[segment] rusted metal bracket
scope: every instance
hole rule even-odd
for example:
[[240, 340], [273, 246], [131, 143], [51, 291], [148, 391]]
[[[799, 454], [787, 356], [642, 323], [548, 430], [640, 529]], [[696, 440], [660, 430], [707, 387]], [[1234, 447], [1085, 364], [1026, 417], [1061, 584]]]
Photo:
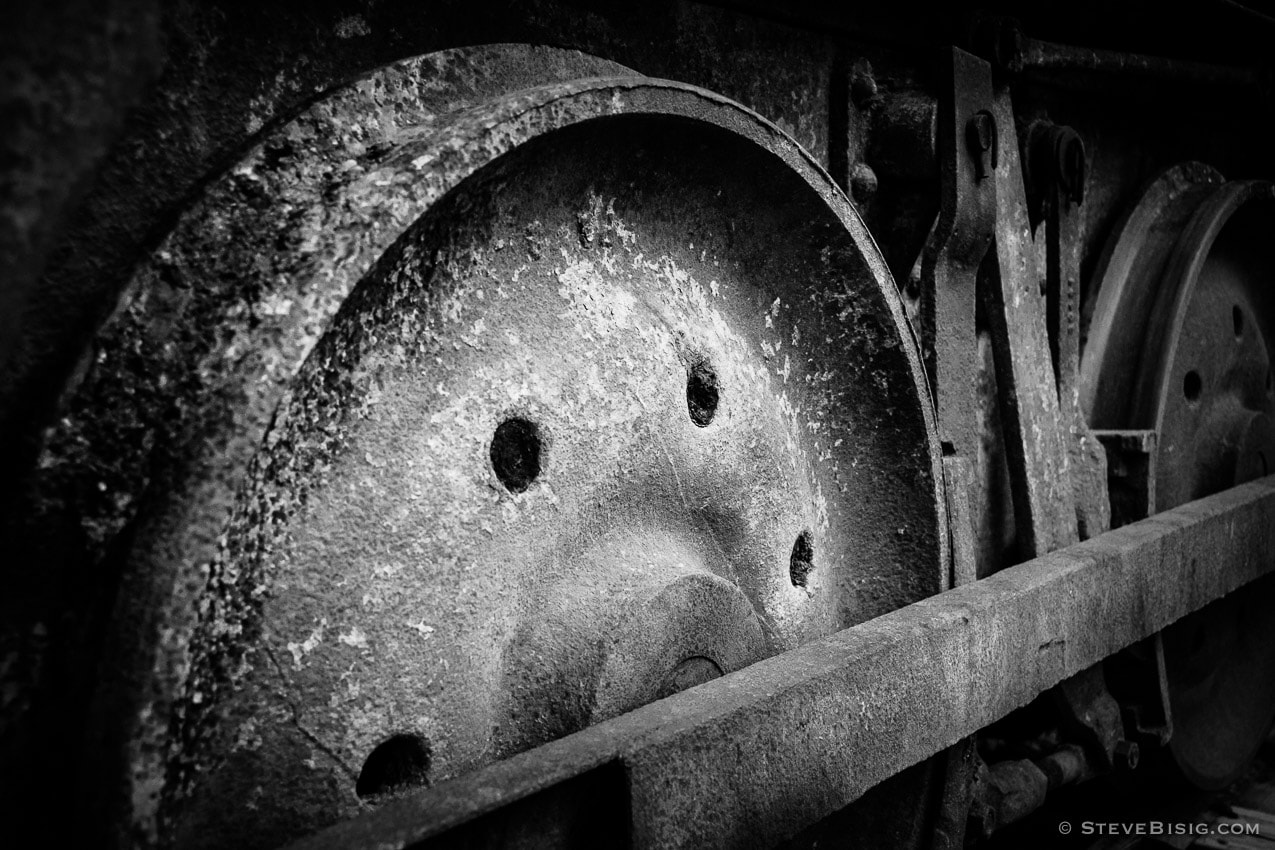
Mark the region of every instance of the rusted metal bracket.
[[[1110, 529], [1111, 512], [1107, 486], [1106, 455], [1100, 443], [1089, 431], [1080, 403], [1078, 381], [1080, 345], [1080, 252], [1083, 244], [1079, 207], [1084, 198], [1087, 158], [1082, 139], [1073, 129], [1037, 120], [1026, 131], [1024, 156], [1027, 169], [1026, 187], [1029, 206], [1034, 195], [1044, 222], [1046, 324], [1059, 400], [1060, 421], [1066, 424], [1065, 441], [1077, 533], [1082, 540]], [[1126, 741], [1120, 706], [1107, 687], [1102, 666], [1084, 671], [1060, 685], [1057, 694], [1069, 738], [1084, 743], [1084, 760], [1090, 772], [1103, 772], [1138, 759], [1125, 751], [1138, 745]]]
[[[1124, 725], [1131, 737], [1144, 745], [1163, 746], [1171, 739], [1173, 729], [1162, 636], [1158, 633], [1105, 661], [1113, 693], [1120, 703]], [[1110, 499], [1111, 525], [1117, 528], [1150, 516], [1155, 510], [1155, 476], [1157, 437], [1155, 430], [1095, 430], [1090, 433], [1100, 442], [1106, 454], [1107, 486]]]
[[[974, 407], [977, 352], [975, 321], [978, 270], [991, 243], [995, 224], [995, 190], [992, 178], [999, 156], [999, 134], [990, 110], [992, 94], [991, 68], [986, 62], [955, 47], [944, 48], [938, 66], [943, 86], [937, 109], [936, 156], [939, 166], [940, 212], [920, 257], [923, 326], [932, 330], [929, 368], [938, 410], [938, 424], [944, 455], [944, 471], [952, 554], [951, 586], [961, 586], [976, 580], [977, 568], [969, 492], [971, 474], [970, 459], [976, 443]], [[936, 850], [962, 847], [973, 785], [976, 754], [972, 736], [954, 745], [943, 755], [944, 777], [933, 841]]]
[[[1009, 91], [997, 92], [994, 114], [1005, 142], [996, 176], [998, 281], [990, 287], [990, 317], [1021, 557], [1037, 557], [1109, 528], [1102, 451], [1086, 432], [1078, 401], [1078, 234], [1073, 202], [1083, 194], [1083, 172], [1069, 175], [1067, 165], [1084, 159], [1083, 151], [1068, 153], [1057, 128], [1041, 127], [1027, 151], [1043, 151], [1035, 171], [1048, 173], [1045, 209], [1047, 222], [1044, 244], [1034, 240], [1027, 192]], [[1084, 744], [1091, 760], [1102, 768], [1112, 765], [1123, 737], [1119, 707], [1106, 688], [1100, 666], [1078, 672], [1060, 685], [1056, 695], [1070, 733]]]
[[969, 736], [1068, 677], [1275, 568], [1275, 477], [1268, 477], [1155, 516], [920, 602], [399, 801], [301, 842], [299, 848], [514, 846], [752, 847], [774, 845], [851, 802], [877, 783]]
[[999, 157], [996, 125], [989, 112], [992, 92], [990, 66], [984, 61], [955, 47], [944, 50], [939, 66], [944, 88], [938, 105], [936, 143], [940, 189], [940, 212], [921, 255], [921, 318], [927, 341], [926, 364], [936, 401], [939, 431], [945, 455], [969, 455], [974, 439], [975, 310], [977, 270], [991, 242], [995, 220], [995, 189], [989, 177]]
[[1107, 457], [1107, 475], [1112, 527], [1118, 527], [1151, 515], [1155, 505], [1155, 466], [1157, 439], [1155, 430], [1094, 430], [1093, 434], [1103, 447]]
[[1110, 672], [1113, 691], [1120, 700], [1124, 723], [1134, 741], [1155, 746], [1165, 746], [1172, 736], [1173, 724], [1169, 696], [1162, 636], [1158, 633], [1112, 657], [1106, 663]]
[[1025, 135], [1024, 166], [1030, 215], [1044, 220], [1046, 280], [1046, 314], [1051, 355], [1058, 388], [1060, 412], [1069, 427], [1066, 441], [1079, 536], [1081, 540], [1110, 528], [1111, 513], [1107, 488], [1106, 455], [1097, 441], [1089, 432], [1079, 400], [1080, 308], [1080, 252], [1083, 245], [1079, 209], [1084, 197], [1088, 158], [1081, 138], [1073, 129], [1038, 119], [1028, 127]]
[[1020, 558], [1030, 558], [1070, 545], [1078, 539], [1067, 452], [1051, 358], [1042, 283], [1046, 280], [1045, 255], [1033, 240], [1011, 102], [1008, 91], [998, 92], [992, 114], [1001, 129], [1002, 149], [994, 183], [996, 191], [996, 243], [999, 277], [989, 288], [990, 303], [988, 311], [1011, 477]]

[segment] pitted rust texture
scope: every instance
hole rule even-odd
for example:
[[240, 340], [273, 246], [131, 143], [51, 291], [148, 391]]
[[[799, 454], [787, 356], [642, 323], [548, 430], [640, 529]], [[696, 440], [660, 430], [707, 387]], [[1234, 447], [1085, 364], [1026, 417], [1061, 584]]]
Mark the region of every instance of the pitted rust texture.
[[1263, 577], [1268, 586], [1275, 561], [1275, 477], [1268, 477], [1133, 524], [1014, 567], [785, 654], [404, 800], [294, 845], [295, 849], [447, 847], [461, 824], [474, 823], [467, 835], [509, 834], [526, 815], [503, 819], [502, 807], [606, 764], [622, 764], [628, 777], [634, 847], [749, 847], [774, 845], [861, 795], [881, 781], [1020, 707], [1049, 687], [1212, 601]]
[[[120, 569], [107, 544], [126, 526], [148, 493], [203, 478], [206, 514], [140, 528], [140, 547], [151, 546], [157, 569], [134, 571], [122, 591], [124, 626], [106, 652], [133, 660], [148, 652], [157, 624], [181, 619], [200, 557], [155, 540], [180, 536], [186, 523], [206, 544], [219, 533], [218, 500], [226, 500], [237, 485], [233, 468], [253, 451], [280, 389], [356, 279], [424, 205], [447, 189], [448, 174], [437, 167], [433, 184], [384, 186], [386, 156], [395, 144], [445, 123], [442, 116], [502, 92], [510, 79], [551, 81], [623, 71], [613, 64], [567, 52], [509, 46], [436, 56], [396, 66], [329, 99], [267, 139], [232, 173], [224, 176], [186, 218], [183, 233], [166, 241], [136, 277], [132, 293], [96, 345], [93, 367], [41, 459], [41, 496], [47, 509], [75, 517], [85, 550], [81, 594], [108, 611]], [[161, 632], [179, 658], [185, 639], [180, 627]], [[92, 635], [85, 668], [95, 664], [98, 636]], [[492, 150], [476, 145], [472, 153], [479, 164]], [[99, 702], [109, 706], [121, 697], [106, 690]], [[184, 574], [176, 600], [167, 584]], [[464, 153], [449, 163], [465, 173]], [[158, 510], [181, 510], [159, 498]], [[180, 662], [163, 677], [181, 677]]]
[[[0, 303], [0, 459], [0, 543], [11, 555], [1, 567], [15, 603], [0, 631], [0, 651], [19, 660], [0, 671], [2, 685], [17, 696], [0, 706], [0, 747], [20, 752], [34, 770], [71, 759], [84, 750], [57, 730], [83, 726], [78, 710], [95, 686], [102, 627], [118, 589], [118, 569], [81, 530], [82, 521], [96, 534], [101, 503], [137, 497], [103, 490], [98, 472], [114, 467], [112, 442], [132, 456], [144, 431], [126, 417], [103, 457], [82, 455], [90, 474], [73, 481], [39, 466], [46, 436], [67, 412], [82, 415], [75, 388], [94, 367], [98, 350], [89, 340], [120, 306], [138, 262], [225, 167], [332, 88], [395, 59], [458, 46], [507, 43], [563, 45], [649, 73], [717, 87], [777, 121], [820, 157], [827, 148], [826, 95], [831, 44], [782, 25], [688, 2], [633, 10], [611, 5], [583, 12], [577, 4], [553, 0], [429, 3], [359, 0], [299, 8], [293, 3], [114, 2], [106, 6], [20, 1], [1, 29], [18, 47], [5, 53], [4, 80], [22, 81], [4, 92], [0, 195], [12, 185], [22, 216], [17, 233], [0, 228], [0, 268], [10, 269]], [[617, 73], [612, 62], [541, 49], [487, 63], [480, 53], [449, 68], [447, 86], [465, 89], [470, 74], [488, 80], [488, 90], [512, 91], [554, 79]], [[74, 103], [74, 128], [58, 123], [57, 107]], [[62, 201], [25, 207], [24, 194]], [[75, 57], [63, 67], [51, 67], [51, 57]], [[164, 398], [157, 398], [156, 418], [165, 419]], [[77, 510], [83, 502], [96, 503], [85, 518]], [[48, 756], [64, 744], [68, 759]], [[154, 297], [170, 297], [162, 284]]]
[[[18, 445], [3, 458], [1, 500], [15, 499], [40, 447], [41, 430], [53, 422], [58, 394], [91, 358], [83, 343], [114, 308], [138, 258], [208, 179], [241, 155], [260, 133], [302, 112], [317, 95], [393, 60], [471, 45], [510, 43], [561, 45], [612, 59], [644, 73], [683, 80], [722, 91], [769, 116], [823, 158], [827, 148], [827, 64], [833, 48], [787, 27], [692, 3], [674, 3], [658, 9], [599, 8], [584, 15], [578, 6], [553, 0], [431, 3], [361, 0], [298, 9], [293, 3], [267, 1], [244, 4], [118, 2], [108, 15], [84, 14], [62, 24], [71, 33], [52, 35], [22, 19], [46, 12], [22, 9], [12, 29], [17, 41], [34, 40], [33, 57], [15, 50], [17, 71], [38, 86], [84, 91], [86, 130], [67, 143], [17, 138], [18, 154], [49, 161], [32, 190], [72, 197], [53, 215], [39, 214], [30, 229], [43, 232], [30, 244], [0, 242], [0, 251], [17, 254], [4, 317], [15, 316], [14, 337], [0, 342], [0, 433]], [[84, 54], [109, 57], [100, 68], [95, 62], [49, 81], [44, 61], [78, 43], [77, 36], [88, 41]], [[11, 125], [17, 133], [43, 130], [47, 114], [38, 91], [29, 98], [19, 91]], [[503, 68], [509, 90], [535, 85], [544, 69], [539, 60]], [[96, 27], [106, 28], [109, 42], [101, 46]], [[725, 45], [719, 37], [729, 30], [733, 40]], [[156, 77], [153, 92], [142, 87]]]
[[[512, 142], [497, 135], [471, 145], [464, 128], [449, 137], [453, 151], [408, 167], [394, 188], [388, 178], [387, 145], [430, 132], [435, 108], [457, 107], [489, 94], [499, 75], [475, 76], [469, 91], [453, 86], [439, 93], [437, 76], [447, 70], [450, 57], [433, 57], [397, 67], [324, 103], [268, 140], [218, 185], [138, 275], [135, 293], [98, 346], [98, 363], [42, 462], [51, 491], [75, 499], [92, 551], [99, 551], [131, 517], [149, 487], [192, 487], [188, 500], [157, 506], [176, 515], [139, 529], [138, 563], [153, 559], [154, 568], [134, 568], [125, 580], [119, 652], [125, 659], [145, 656], [153, 629], [163, 636], [161, 680], [181, 679], [184, 667], [186, 610], [201, 557], [190, 550], [215, 542], [229, 496], [238, 485], [236, 468], [250, 457], [281, 390], [351, 286], [390, 241], [453, 181]], [[549, 77], [599, 70], [595, 60], [552, 57]], [[497, 49], [524, 64], [542, 50]], [[467, 132], [482, 136], [487, 126], [482, 114], [475, 114]], [[488, 56], [488, 68], [499, 68], [498, 56]]]
[[[355, 283], [401, 231], [455, 182], [530, 136], [597, 115], [628, 111], [680, 113], [728, 127], [792, 166], [833, 210], [857, 247], [871, 246], [865, 230], [799, 148], [774, 129], [715, 95], [637, 80], [611, 85], [594, 82], [526, 92], [446, 119], [430, 118], [432, 79], [446, 60], [436, 57], [401, 65], [346, 91], [271, 135], [209, 192], [137, 276], [134, 293], [99, 343], [98, 361], [44, 460], [49, 482], [66, 481], [65, 492], [87, 494], [80, 506], [93, 539], [103, 544], [144, 504], [121, 594], [117, 629], [103, 653], [120, 661], [124, 678], [101, 689], [94, 743], [118, 751], [84, 780], [91, 785], [114, 784], [112, 774], [128, 765], [134, 840], [148, 841], [168, 759], [169, 699], [190, 670], [191, 607], [217, 550], [225, 548], [225, 514], [283, 389]], [[211, 571], [213, 594], [200, 603], [204, 649], [213, 654], [247, 642], [253, 590], [231, 570]], [[895, 348], [888, 378], [864, 376], [881, 391], [903, 392], [912, 406], [920, 367], [911, 351]], [[908, 486], [937, 494], [933, 445], [903, 465]], [[861, 597], [879, 602], [934, 589], [925, 577], [860, 587]], [[903, 328], [901, 311], [887, 298], [863, 338], [896, 339]], [[206, 694], [195, 680], [180, 713], [197, 715], [229, 670], [216, 670]], [[889, 291], [883, 269], [869, 248], [860, 271], [878, 292]], [[895, 524], [899, 539], [924, 549], [927, 532]], [[921, 404], [919, 423], [928, 423], [928, 406]]]
[[996, 170], [996, 251], [998, 272], [986, 303], [1001, 401], [1001, 416], [1006, 428], [1006, 453], [1012, 470], [1013, 502], [1020, 557], [1029, 558], [1067, 546], [1078, 539], [1077, 519], [1057, 385], [1050, 361], [1043, 282], [1046, 278], [1044, 247], [1034, 241], [1029, 219], [1010, 94], [1003, 89], [997, 93], [992, 114], [1000, 132], [999, 165]]
[[[132, 514], [130, 503], [145, 485], [137, 480], [137, 457], [153, 450], [152, 430], [176, 431], [184, 410], [164, 410], [164, 404], [197, 405], [196, 397], [217, 394], [225, 374], [261, 372], [268, 377], [290, 376], [359, 275], [420, 211], [477, 163], [481, 164], [503, 148], [504, 140], [493, 136], [466, 150], [467, 133], [479, 134], [495, 120], [476, 111], [461, 127], [447, 128], [447, 119], [505, 91], [501, 62], [524, 67], [542, 57], [544, 82], [625, 70], [579, 54], [510, 46], [442, 54], [398, 64], [327, 99], [270, 136], [215, 185], [183, 221], [183, 234], [167, 239], [139, 271], [116, 317], [97, 343], [93, 367], [40, 462], [51, 493], [71, 492], [93, 548], [98, 550]], [[420, 161], [401, 162], [400, 146], [412, 142], [451, 149], [425, 153]], [[83, 488], [58, 487], [60, 475], [89, 478]]]
[[[450, 57], [433, 57], [395, 68], [320, 105], [262, 145], [209, 193], [136, 278], [134, 296], [99, 344], [96, 368], [41, 463], [50, 481], [82, 500], [77, 506], [92, 547], [102, 547], [128, 520], [147, 493], [177, 487], [187, 498], [160, 502], [138, 530], [117, 616], [123, 623], [107, 653], [118, 653], [125, 667], [155, 668], [160, 683], [183, 678], [191, 599], [208, 545], [215, 545], [225, 510], [283, 387], [357, 279], [401, 231], [451, 184], [517, 140], [490, 130], [495, 118], [479, 109], [452, 131], [431, 114], [439, 74]], [[141, 709], [144, 725], [160, 724], [143, 750], [156, 768], [164, 761], [163, 709]], [[387, 153], [433, 131], [442, 133], [441, 143], [421, 142], [428, 155], [397, 163]], [[442, 106], [456, 106], [483, 96], [481, 76], [471, 89], [445, 92]], [[163, 704], [171, 685], [152, 684], [159, 690], [136, 695]], [[570, 108], [553, 112], [551, 120], [572, 120]], [[143, 660], [152, 651], [156, 633], [161, 644], [154, 662]], [[562, 63], [576, 73], [595, 62]], [[517, 116], [525, 100], [506, 105]]]
[[[209, 614], [196, 639], [197, 664], [184, 698], [186, 752], [201, 764], [199, 741], [230, 758], [197, 786], [178, 835], [194, 841], [260, 841], [262, 835], [358, 810], [352, 781], [368, 752], [388, 736], [408, 731], [430, 741], [432, 780], [446, 778], [650, 701], [683, 657], [706, 657], [725, 672], [934, 592], [942, 586], [930, 438], [908, 351], [874, 270], [825, 200], [762, 149], [696, 122], [621, 118], [544, 137], [498, 162], [430, 212], [350, 299], [282, 406], [213, 574]], [[535, 423], [543, 439], [543, 472], [524, 494], [510, 495], [488, 467], [491, 433], [510, 415]], [[701, 429], [687, 416], [686, 375], [703, 362], [713, 367], [722, 398], [711, 426]], [[803, 531], [812, 535], [816, 566], [803, 589], [789, 579], [789, 552]], [[288, 795], [253, 790], [266, 764], [285, 772]], [[757, 185], [743, 184], [704, 154], [725, 149]], [[679, 613], [686, 592], [703, 600]]]

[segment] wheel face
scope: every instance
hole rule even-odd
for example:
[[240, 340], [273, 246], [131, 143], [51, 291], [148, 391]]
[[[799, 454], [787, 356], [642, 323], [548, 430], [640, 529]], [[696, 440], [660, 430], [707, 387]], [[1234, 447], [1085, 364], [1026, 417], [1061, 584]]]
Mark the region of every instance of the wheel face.
[[1151, 320], [1160, 333], [1149, 339], [1161, 368], [1144, 372], [1137, 396], [1153, 418], [1159, 439], [1156, 504], [1161, 511], [1265, 474], [1275, 459], [1275, 427], [1270, 418], [1275, 409], [1270, 386], [1271, 359], [1268, 340], [1275, 339], [1275, 300], [1269, 288], [1275, 277], [1275, 255], [1268, 242], [1275, 229], [1275, 197], [1269, 184], [1238, 183], [1218, 189], [1197, 211], [1167, 272], [1176, 285], [1163, 288]]
[[[1270, 343], [1275, 337], [1275, 302], [1270, 287], [1275, 271], [1270, 235], [1275, 229], [1275, 193], [1269, 183], [1219, 183], [1214, 174], [1196, 169], [1175, 169], [1152, 188], [1129, 220], [1141, 225], [1124, 230], [1102, 283], [1121, 298], [1109, 297], [1094, 315], [1095, 328], [1118, 329], [1137, 310], [1145, 315], [1140, 361], [1128, 355], [1132, 342], [1110, 342], [1087, 354], [1088, 386], [1113, 389], [1120, 363], [1141, 362], [1141, 368], [1121, 381], [1131, 392], [1123, 398], [1091, 396], [1091, 421], [1104, 427], [1152, 427], [1156, 430], [1155, 509], [1162, 511], [1268, 473], [1275, 458]], [[1265, 583], [1218, 602], [1165, 630], [1163, 637], [1173, 728], [1170, 752], [1185, 777], [1200, 787], [1219, 788], [1234, 780], [1255, 752], [1275, 714], [1275, 661], [1267, 650], [1275, 636], [1275, 623], [1266, 615], [1273, 598]], [[1120, 276], [1140, 246], [1142, 272]], [[1145, 282], [1155, 280], [1156, 288], [1145, 292]]]
[[[1159, 438], [1156, 503], [1160, 510], [1269, 474], [1275, 455], [1275, 412], [1270, 389], [1271, 363], [1269, 341], [1275, 340], [1275, 304], [1270, 287], [1275, 278], [1275, 254], [1269, 241], [1275, 230], [1275, 193], [1269, 183], [1240, 183], [1225, 186], [1201, 205], [1184, 237], [1201, 246], [1189, 254], [1181, 250], [1170, 262], [1185, 283], [1175, 294], [1172, 327], [1161, 343], [1163, 369], [1149, 394], [1159, 398], [1155, 413]], [[1275, 621], [1268, 615], [1275, 597], [1268, 582], [1220, 601], [1168, 629], [1164, 641], [1174, 733], [1169, 746], [1176, 763], [1190, 781], [1204, 788], [1221, 788], [1235, 780], [1254, 755], [1275, 716], [1275, 660], [1269, 650], [1275, 640]], [[1157, 318], [1168, 312], [1168, 289], [1157, 303]]]
[[[354, 812], [380, 795], [453, 776], [941, 590], [944, 558], [935, 437], [917, 359], [885, 268], [856, 215], [792, 142], [743, 108], [689, 87], [636, 78], [555, 84], [492, 99], [392, 141], [371, 173], [352, 182], [329, 172], [297, 204], [316, 196], [400, 222], [360, 245], [334, 233], [295, 243], [286, 224], [270, 241], [294, 257], [289, 275], [243, 270], [229, 314], [256, 318], [213, 354], [233, 372], [203, 429], [169, 436], [232, 445], [215, 463], [172, 462], [207, 522], [194, 538], [169, 516], [141, 535], [143, 552], [178, 551], [175, 597], [195, 591], [199, 618], [165, 657], [145, 702], [160, 723], [130, 734], [157, 743], [131, 761], [136, 787], [152, 790], [162, 775], [166, 817], [182, 844], [274, 843]], [[216, 241], [244, 237], [243, 209], [215, 204], [218, 191], [238, 191], [295, 129], [275, 132], [184, 220], [156, 256], [160, 267], [200, 243], [197, 267], [218, 275]], [[183, 304], [138, 298], [125, 313], [145, 328], [197, 319]], [[327, 278], [359, 279], [348, 297]]]
[[1187, 162], [1166, 171], [1145, 190], [1138, 203], [1119, 224], [1100, 257], [1094, 276], [1100, 283], [1095, 294], [1079, 376], [1080, 403], [1090, 427], [1112, 429], [1155, 426], [1146, 412], [1135, 405], [1135, 388], [1144, 372], [1158, 373], [1147, 339], [1153, 331], [1151, 318], [1171, 256], [1181, 234], [1202, 201], [1225, 182], [1220, 173], [1200, 163]]

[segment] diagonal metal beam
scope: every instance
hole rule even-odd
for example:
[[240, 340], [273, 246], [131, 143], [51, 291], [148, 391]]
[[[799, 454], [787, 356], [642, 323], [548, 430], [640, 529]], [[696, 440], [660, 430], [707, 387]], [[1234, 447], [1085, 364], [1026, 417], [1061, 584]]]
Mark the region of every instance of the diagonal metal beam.
[[295, 845], [306, 848], [500, 846], [748, 847], [773, 845], [854, 800], [874, 785], [997, 720], [1058, 682], [1275, 568], [1275, 479], [1274, 475], [1140, 521], [915, 604], [392, 804]]

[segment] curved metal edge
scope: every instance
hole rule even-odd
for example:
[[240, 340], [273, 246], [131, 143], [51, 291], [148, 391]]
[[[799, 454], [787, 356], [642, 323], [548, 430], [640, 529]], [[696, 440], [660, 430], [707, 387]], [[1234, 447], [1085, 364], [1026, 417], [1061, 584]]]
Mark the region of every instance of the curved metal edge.
[[[386, 249], [445, 192], [490, 159], [452, 165], [423, 181], [417, 173], [397, 187], [382, 187], [376, 142], [392, 147], [440, 133], [471, 110], [509, 95], [510, 85], [538, 72], [548, 84], [626, 68], [576, 51], [524, 45], [491, 45], [446, 50], [394, 62], [326, 92], [295, 117], [260, 132], [237, 163], [203, 184], [202, 194], [134, 273], [115, 310], [94, 339], [93, 368], [75, 390], [70, 411], [50, 438], [40, 460], [47, 500], [68, 502], [88, 532], [90, 557], [100, 562], [117, 533], [137, 523], [100, 656], [99, 683], [89, 714], [88, 752], [99, 753], [98, 762], [83, 765], [79, 782], [86, 800], [114, 796], [111, 810], [126, 843], [152, 843], [169, 750], [169, 707], [190, 669], [190, 642], [208, 566], [218, 554], [232, 502], [286, 387], [350, 292]], [[295, 167], [267, 212], [258, 209], [271, 159], [308, 134], [325, 142]], [[277, 238], [300, 230], [286, 213], [308, 203], [320, 220], [306, 223], [308, 240], [280, 245]], [[82, 491], [105, 494], [97, 513], [75, 501]], [[350, 169], [366, 147], [367, 167]]]
[[[360, 87], [386, 74], [410, 71], [436, 54], [396, 63], [357, 80], [257, 140], [240, 164], [207, 185], [206, 200], [185, 213], [151, 259], [136, 273], [120, 308], [99, 337], [98, 363], [136, 353], [129, 348], [166, 324], [213, 323], [232, 336], [239, 332], [256, 360], [246, 367], [215, 349], [185, 363], [162, 346], [123, 366], [133, 383], [159, 390], [139, 396], [153, 404], [157, 395], [187, 414], [179, 423], [141, 420], [145, 450], [133, 460], [143, 467], [154, 461], [150, 446], [158, 442], [169, 449], [159, 470], [142, 471], [122, 496], [129, 517], [142, 514], [141, 502], [151, 502], [130, 554], [120, 598], [106, 655], [110, 668], [119, 665], [118, 651], [132, 658], [103, 699], [126, 728], [94, 735], [102, 743], [126, 741], [131, 819], [142, 835], [151, 834], [168, 750], [168, 705], [189, 671], [189, 641], [202, 584], [199, 578], [224, 544], [219, 535], [249, 463], [288, 384], [354, 286], [393, 243], [441, 197], [480, 168], [537, 135], [603, 116], [626, 114], [674, 114], [711, 123], [755, 143], [798, 172], [838, 218], [858, 246], [891, 313], [910, 368], [926, 430], [940, 557], [931, 569], [945, 576], [948, 545], [941, 459], [932, 406], [919, 355], [890, 274], [862, 219], [812, 156], [774, 124], [729, 99], [689, 85], [640, 77], [585, 79], [527, 89], [485, 103], [421, 131], [409, 131], [393, 158], [394, 172], [378, 168], [381, 206], [371, 209], [358, 181], [340, 183], [325, 209], [349, 212], [363, 232], [344, 243], [331, 231], [328, 242], [307, 253], [295, 248], [262, 272], [256, 290], [218, 276], [223, 250], [256, 234], [206, 230], [214, 205], [238, 194], [235, 182], [253, 179], [253, 169], [302, 122], [333, 107], [332, 98], [348, 96], [358, 105]], [[194, 288], [157, 294], [155, 284], [172, 274], [173, 254], [186, 254]], [[258, 309], [266, 298], [295, 297], [283, 322]], [[104, 516], [98, 528], [104, 545], [128, 518]], [[86, 456], [83, 448], [59, 457], [56, 439], [45, 464], [73, 463]], [[329, 171], [308, 175], [311, 195], [333, 187]], [[95, 433], [93, 423], [63, 425], [69, 442]], [[146, 683], [121, 713], [118, 700], [130, 691], [118, 681]], [[89, 393], [81, 415], [97, 421], [99, 396]], [[113, 401], [124, 408], [138, 403], [130, 385]], [[152, 481], [162, 482], [163, 493], [148, 493]], [[225, 410], [231, 397], [243, 410]]]
[[[1215, 191], [1198, 207], [1181, 235], [1169, 260], [1151, 319], [1147, 350], [1158, 353], [1157, 364], [1170, 364], [1174, 362], [1186, 317], [1185, 312], [1194, 297], [1202, 270], [1220, 233], [1241, 208], [1254, 201], [1275, 202], [1275, 184], [1265, 181], [1230, 181]], [[1152, 422], [1157, 433], [1161, 432], [1169, 392], [1174, 391], [1169, 370], [1161, 368], [1149, 373], [1146, 369], [1139, 377], [1135, 391], [1139, 416], [1144, 421]]]
[[[1153, 273], [1163, 266], [1165, 256], [1148, 243], [1148, 233], [1181, 204], [1199, 203], [1195, 193], [1203, 187], [1223, 185], [1224, 177], [1215, 168], [1198, 162], [1186, 162], [1171, 167], [1152, 180], [1132, 207], [1117, 222], [1100, 255], [1092, 278], [1098, 284], [1087, 311], [1090, 315], [1087, 342], [1082, 354], [1078, 381], [1080, 406], [1090, 427], [1129, 427], [1129, 423], [1114, 421], [1111, 411], [1103, 408], [1104, 396], [1105, 368], [1110, 368], [1109, 353], [1117, 339], [1128, 338], [1132, 330], [1124, 325], [1125, 314], [1130, 308], [1130, 289], [1149, 272]], [[1127, 371], [1129, 365], [1121, 357], [1118, 367]]]
[[[1149, 423], [1162, 438], [1171, 395], [1181, 393], [1181, 385], [1170, 367], [1176, 362], [1183, 331], [1188, 319], [1187, 311], [1194, 302], [1202, 272], [1218, 239], [1237, 213], [1254, 203], [1265, 204], [1268, 219], [1275, 218], [1275, 184], [1265, 180], [1230, 181], [1218, 188], [1200, 203], [1179, 237], [1167, 264], [1150, 322], [1146, 345], [1147, 355], [1154, 355], [1156, 368], [1141, 370], [1132, 400], [1140, 421]], [[1175, 744], [1176, 734], [1167, 747], [1173, 761], [1186, 779], [1199, 788], [1218, 790], [1232, 783], [1243, 771], [1265, 738], [1263, 733], [1252, 738], [1247, 755], [1236, 761], [1230, 776], [1204, 776], [1183, 759]], [[1157, 504], [1152, 506], [1154, 510], [1169, 510], [1176, 507], [1171, 498], [1166, 505], [1159, 497], [1167, 488], [1157, 487]], [[1178, 690], [1171, 677], [1168, 682], [1170, 704], [1177, 699]], [[1275, 707], [1270, 707], [1267, 719], [1275, 715]], [[1186, 730], [1175, 720], [1176, 728], [1184, 734]], [[1235, 663], [1235, 658], [1228, 655], [1228, 663]], [[1235, 697], [1223, 689], [1223, 696]]]
[[907, 358], [913, 384], [918, 394], [927, 437], [931, 479], [934, 483], [934, 500], [939, 537], [939, 562], [935, 565], [938, 575], [936, 586], [946, 590], [950, 585], [949, 563], [951, 557], [948, 530], [947, 502], [936, 413], [920, 350], [920, 342], [909, 319], [896, 283], [875, 240], [853, 204], [829, 174], [812, 155], [780, 128], [756, 112], [721, 95], [696, 87], [671, 81], [652, 79], [650, 83], [693, 94], [747, 116], [754, 122], [755, 132], [743, 132], [739, 127], [717, 124], [752, 141], [778, 157], [802, 177], [836, 215], [859, 248], [895, 323], [896, 333]]

